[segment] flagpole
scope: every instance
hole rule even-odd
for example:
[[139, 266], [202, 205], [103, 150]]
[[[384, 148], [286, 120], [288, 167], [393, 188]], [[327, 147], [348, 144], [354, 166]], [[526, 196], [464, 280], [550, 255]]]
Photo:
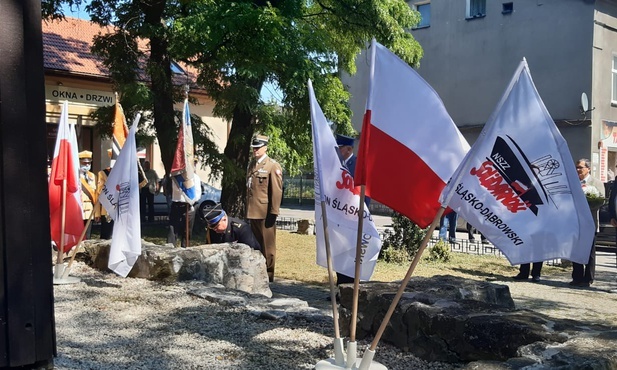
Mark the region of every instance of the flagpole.
[[327, 213], [325, 201], [322, 199], [321, 204], [324, 234], [326, 253], [327, 266], [329, 281], [331, 306], [333, 314], [333, 318], [335, 337], [334, 342], [335, 364], [342, 367], [345, 363], [345, 358], [343, 352], [343, 340], [340, 335], [337, 303], [336, 302], [335, 286], [334, 281], [334, 273], [332, 263], [330, 244], [327, 220]]
[[64, 254], [65, 236], [65, 230], [66, 208], [66, 196], [67, 180], [65, 175], [62, 184], [62, 202], [61, 223], [60, 246], [57, 254], [57, 258], [56, 265], [54, 273], [54, 279], [57, 280], [61, 279], [62, 274], [64, 266], [63, 265]]
[[[378, 343], [385, 329], [409, 282], [412, 274], [420, 259], [436, 227], [439, 223], [441, 217], [445, 211], [445, 207], [442, 206], [438, 211], [425, 236], [408, 270], [406, 275], [401, 284], [386, 314], [383, 319], [381, 324], [370, 346], [367, 350], [362, 361], [358, 370], [364, 370], [369, 369], [370, 363]], [[368, 351], [370, 355], [366, 356]]]
[[[76, 255], [81, 243], [84, 239], [86, 233], [90, 225], [93, 218], [94, 212], [94, 207], [93, 209], [90, 213], [90, 216], [80, 236], [72, 254], [69, 262], [64, 270], [64, 272], [62, 278], [63, 279], [67, 278], [70, 272], [71, 267], [75, 259]], [[95, 206], [99, 204], [97, 200], [97, 204]]]
[[184, 203], [186, 204], [185, 219], [185, 236], [186, 243], [185, 245], [187, 249], [190, 245], [189, 236], [189, 227], [190, 207], [189, 203]]
[[365, 185], [361, 185], [360, 190], [360, 201], [358, 215], [358, 221], [357, 238], [355, 262], [354, 283], [352, 305], [352, 312], [350, 326], [350, 339], [347, 348], [347, 366], [349, 367], [356, 362], [357, 349], [356, 336], [358, 306], [359, 294], [359, 281], [361, 266], [361, 248], [363, 229], [363, 220], [365, 196]]

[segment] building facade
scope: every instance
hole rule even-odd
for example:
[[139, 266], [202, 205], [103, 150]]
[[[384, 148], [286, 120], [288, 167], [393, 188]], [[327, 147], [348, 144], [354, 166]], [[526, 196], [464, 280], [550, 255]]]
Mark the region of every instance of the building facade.
[[[103, 65], [100, 59], [92, 54], [90, 50], [94, 36], [110, 31], [86, 20], [67, 17], [64, 21], [43, 21], [43, 38], [45, 73], [45, 88], [47, 135], [47, 150], [49, 158], [53, 158], [53, 153], [62, 101], [69, 101], [69, 121], [76, 124], [79, 150], [89, 150], [93, 152], [93, 169], [94, 173], [110, 165], [107, 151], [111, 146], [111, 140], [101, 139], [95, 128], [96, 122], [90, 119], [90, 114], [100, 107], [115, 105], [116, 98], [109, 75], [109, 71]], [[211, 129], [213, 134], [212, 138], [222, 153], [227, 141], [230, 124], [222, 119], [214, 117], [212, 113], [214, 103], [202, 90], [190, 90], [191, 97], [197, 98], [198, 104], [190, 107], [191, 113], [199, 116]], [[143, 157], [151, 162], [153, 168], [162, 179], [165, 173], [159, 148], [156, 143], [142, 147]], [[208, 169], [198, 165], [197, 171], [203, 181], [207, 182], [220, 189], [220, 180], [210, 179]], [[178, 103], [174, 108], [181, 111], [183, 103]], [[132, 117], [126, 117], [127, 122], [132, 122]], [[177, 80], [187, 80], [186, 76]]]
[[[592, 160], [592, 174], [606, 182], [608, 169], [616, 170], [617, 158], [617, 104], [617, 1], [599, 0], [458, 0], [420, 0], [407, 2], [424, 16], [419, 26], [410, 31], [425, 51], [418, 72], [439, 94], [452, 118], [470, 144], [474, 142], [503, 94], [520, 61], [525, 58], [528, 62], [533, 80], [547, 108], [567, 142], [574, 159], [585, 157]], [[353, 95], [352, 104], [354, 126], [360, 130], [368, 81], [368, 59], [363, 53], [358, 60], [358, 75], [346, 80]]]

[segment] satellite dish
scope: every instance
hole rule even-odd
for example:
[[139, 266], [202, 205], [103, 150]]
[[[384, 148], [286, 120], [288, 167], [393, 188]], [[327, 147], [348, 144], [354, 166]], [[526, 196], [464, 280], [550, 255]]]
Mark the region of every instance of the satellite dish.
[[588, 111], [588, 98], [585, 92], [584, 91], [581, 95], [581, 107], [584, 113]]

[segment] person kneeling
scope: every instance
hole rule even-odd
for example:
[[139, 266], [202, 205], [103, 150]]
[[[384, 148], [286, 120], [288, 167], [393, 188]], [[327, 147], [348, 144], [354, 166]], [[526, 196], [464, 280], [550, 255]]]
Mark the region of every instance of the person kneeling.
[[211, 244], [224, 243], [233, 243], [235, 242], [245, 244], [256, 250], [260, 250], [261, 248], [250, 227], [247, 223], [234, 217], [228, 217], [227, 213], [222, 208], [218, 203], [215, 207], [204, 209], [204, 219], [206, 220], [208, 229], [208, 239]]

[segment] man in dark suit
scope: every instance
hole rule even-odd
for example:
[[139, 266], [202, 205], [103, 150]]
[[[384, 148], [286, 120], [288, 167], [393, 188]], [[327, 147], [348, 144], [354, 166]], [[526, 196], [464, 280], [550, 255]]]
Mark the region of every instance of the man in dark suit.
[[[608, 205], [610, 217], [610, 221], [611, 225], [617, 228], [617, 204], [616, 206], [617, 196], [617, 181], [613, 181], [612, 186], [610, 190]], [[617, 229], [616, 230], [616, 243], [617, 241]]]
[[220, 243], [233, 243], [235, 242], [245, 244], [256, 250], [262, 250], [250, 227], [247, 223], [239, 219], [233, 217], [229, 217], [219, 203], [211, 208], [203, 208], [204, 218], [207, 222], [209, 243], [213, 244]]
[[354, 138], [338, 134], [336, 136], [336, 140], [342, 165], [346, 167], [351, 175], [354, 176], [355, 171], [356, 157], [353, 152], [354, 144]]

